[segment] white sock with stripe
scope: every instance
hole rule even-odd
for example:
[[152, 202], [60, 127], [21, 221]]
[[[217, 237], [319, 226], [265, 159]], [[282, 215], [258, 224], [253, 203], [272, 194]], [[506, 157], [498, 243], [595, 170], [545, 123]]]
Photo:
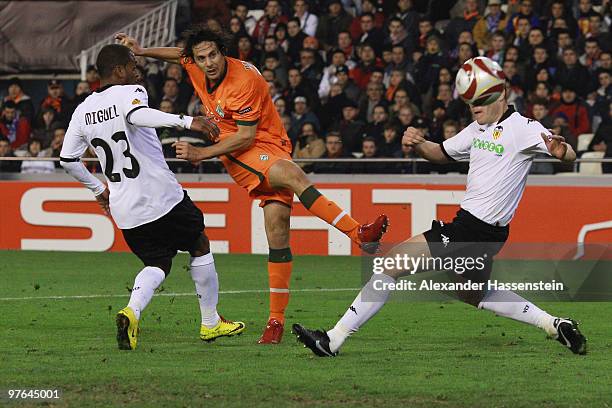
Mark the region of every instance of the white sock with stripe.
[[165, 278], [165, 274], [161, 268], [148, 266], [141, 270], [135, 279], [128, 305], [134, 312], [137, 319], [140, 319], [141, 312], [146, 308], [153, 296], [154, 292], [161, 284]]
[[558, 333], [553, 323], [555, 318], [532, 303], [512, 291], [500, 290], [492, 290], [487, 292], [481, 302], [479, 303], [478, 308], [491, 311], [498, 315], [529, 324], [543, 329], [549, 335], [554, 336]]
[[191, 257], [190, 269], [192, 280], [194, 281], [201, 312], [201, 324], [209, 328], [215, 327], [218, 323], [220, 318], [217, 312], [218, 294], [219, 289], [218, 276], [215, 268], [214, 259], [212, 253], [207, 254], [199, 257]]
[[395, 279], [385, 274], [374, 274], [362, 289], [349, 308], [338, 322], [335, 327], [327, 332], [330, 342], [330, 348], [332, 352], [337, 352], [347, 338], [356, 331], [379, 311], [387, 301], [390, 292], [386, 286], [382, 289], [385, 284], [394, 283]]

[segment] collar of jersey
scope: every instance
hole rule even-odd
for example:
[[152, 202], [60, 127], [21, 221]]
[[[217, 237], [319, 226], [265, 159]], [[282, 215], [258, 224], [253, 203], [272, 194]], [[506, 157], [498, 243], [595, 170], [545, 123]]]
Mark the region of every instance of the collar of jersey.
[[508, 105], [508, 109], [506, 111], [502, 116], [497, 123], [498, 125], [511, 116], [515, 111], [515, 109], [513, 105]]
[[111, 87], [117, 85], [115, 84], [108, 84], [103, 87], [99, 88], [93, 92], [100, 93], [110, 88]]
[[227, 74], [228, 68], [228, 62], [226, 58], [225, 61], [225, 67], [219, 80], [214, 86], [210, 87], [209, 84], [209, 80], [205, 77], [205, 82], [207, 93], [210, 94], [214, 93], [215, 91], [220, 85], [223, 81]]

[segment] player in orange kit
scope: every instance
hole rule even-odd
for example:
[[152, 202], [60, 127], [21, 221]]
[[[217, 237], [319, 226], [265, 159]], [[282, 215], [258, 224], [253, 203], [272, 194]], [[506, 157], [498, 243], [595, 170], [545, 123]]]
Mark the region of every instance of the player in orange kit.
[[290, 216], [294, 192], [309, 211], [347, 235], [367, 252], [374, 252], [388, 225], [388, 216], [380, 215], [373, 223], [361, 225], [346, 212], [320, 193], [308, 179], [302, 170], [291, 159], [292, 146], [269, 94], [267, 83], [254, 65], [226, 56], [225, 35], [199, 25], [185, 33], [185, 49], [175, 47], [141, 48], [135, 40], [122, 33], [116, 35], [120, 43], [131, 48], [135, 55], [160, 59], [174, 63], [180, 63], [187, 71], [194, 87], [202, 102], [205, 115], [217, 124], [221, 135], [214, 145], [200, 148], [185, 142], [175, 142], [177, 156], [193, 163], [219, 156], [230, 175], [237, 183], [248, 191], [251, 198], [261, 200], [269, 249], [268, 269], [270, 292], [270, 316], [264, 332], [259, 340], [259, 344], [278, 344], [281, 340], [284, 328], [284, 312], [289, 300], [289, 284], [292, 266], [292, 256], [289, 244]]

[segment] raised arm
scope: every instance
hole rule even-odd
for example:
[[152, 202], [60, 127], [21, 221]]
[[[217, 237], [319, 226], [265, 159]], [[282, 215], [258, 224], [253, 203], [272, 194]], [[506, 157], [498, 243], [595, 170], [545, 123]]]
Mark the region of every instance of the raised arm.
[[163, 60], [167, 62], [179, 64], [182, 54], [182, 49], [178, 47], [164, 47], [142, 48], [135, 39], [124, 33], [117, 33], [115, 36], [116, 40], [122, 45], [126, 46], [132, 50], [136, 56], [141, 56]]
[[433, 142], [427, 141], [424, 136], [423, 132], [413, 127], [409, 127], [405, 132], [402, 139], [402, 145], [414, 146], [417, 153], [423, 158], [429, 161], [439, 164], [444, 164], [449, 162], [449, 159], [442, 149], [441, 145]]

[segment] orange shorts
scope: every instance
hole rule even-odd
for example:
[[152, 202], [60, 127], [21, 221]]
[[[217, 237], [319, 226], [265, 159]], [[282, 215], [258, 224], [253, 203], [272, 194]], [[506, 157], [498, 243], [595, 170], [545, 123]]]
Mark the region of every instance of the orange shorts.
[[290, 207], [292, 207], [294, 193], [287, 189], [276, 189], [271, 186], [268, 180], [268, 173], [273, 164], [280, 160], [284, 159], [291, 160], [290, 152], [284, 147], [270, 143], [256, 143], [247, 150], [238, 154], [230, 154], [222, 156], [221, 159], [227, 171], [237, 184], [247, 190], [251, 198], [261, 200], [260, 206], [263, 207], [270, 201], [279, 201]]

